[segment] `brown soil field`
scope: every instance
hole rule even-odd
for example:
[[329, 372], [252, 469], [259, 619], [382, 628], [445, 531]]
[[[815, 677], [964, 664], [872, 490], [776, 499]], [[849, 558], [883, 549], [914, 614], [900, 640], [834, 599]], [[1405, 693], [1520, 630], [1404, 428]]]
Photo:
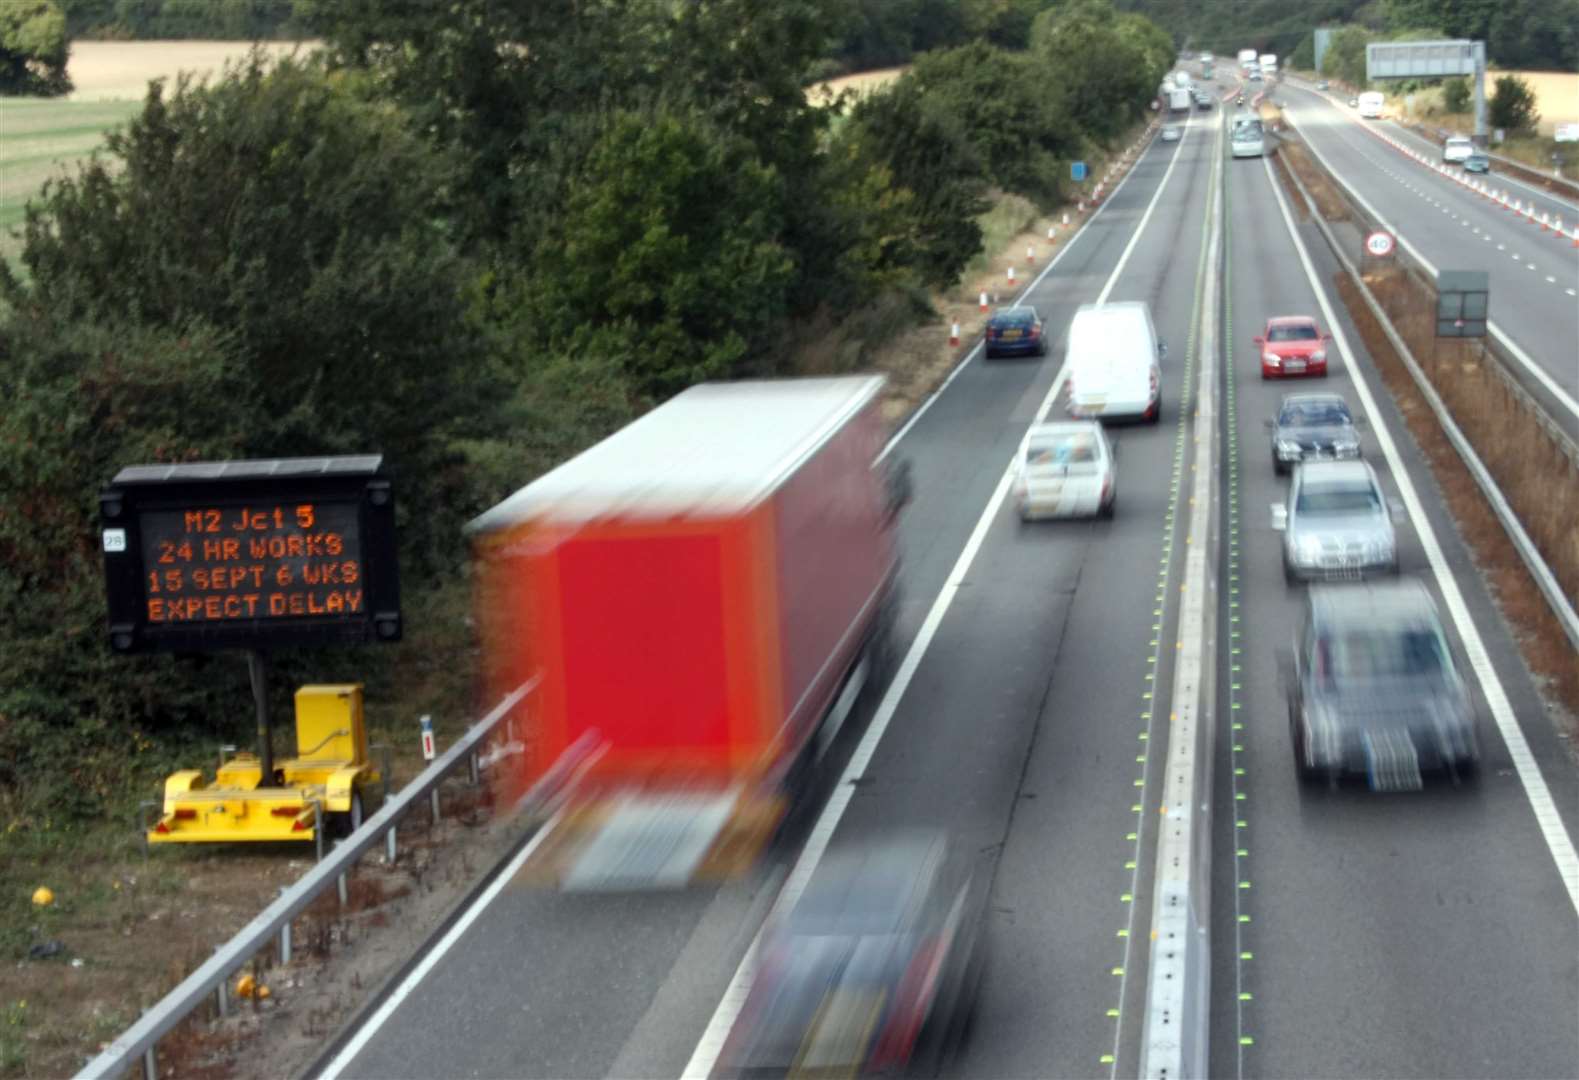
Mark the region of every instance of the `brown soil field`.
[[[68, 101], [95, 101], [139, 99], [144, 95], [148, 81], [157, 78], [173, 78], [180, 73], [190, 73], [199, 78], [220, 73], [226, 62], [235, 62], [245, 57], [252, 47], [250, 43], [233, 41], [150, 41], [116, 42], [82, 41], [71, 44], [68, 73], [75, 87]], [[271, 57], [289, 55], [295, 51], [310, 52], [319, 47], [317, 42], [265, 42], [260, 47]]]

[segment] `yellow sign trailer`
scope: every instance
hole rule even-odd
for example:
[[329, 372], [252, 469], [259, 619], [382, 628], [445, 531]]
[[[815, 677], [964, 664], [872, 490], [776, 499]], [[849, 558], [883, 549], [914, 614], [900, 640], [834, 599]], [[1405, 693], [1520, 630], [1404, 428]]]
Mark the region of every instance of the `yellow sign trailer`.
[[252, 841], [314, 841], [320, 830], [350, 832], [362, 824], [365, 791], [382, 779], [368, 757], [361, 684], [302, 686], [295, 695], [297, 755], [275, 763], [278, 786], [263, 784], [262, 764], [256, 754], [241, 752], [222, 762], [212, 784], [205, 783], [202, 769], [179, 770], [166, 778], [162, 816], [146, 834], [149, 843]]

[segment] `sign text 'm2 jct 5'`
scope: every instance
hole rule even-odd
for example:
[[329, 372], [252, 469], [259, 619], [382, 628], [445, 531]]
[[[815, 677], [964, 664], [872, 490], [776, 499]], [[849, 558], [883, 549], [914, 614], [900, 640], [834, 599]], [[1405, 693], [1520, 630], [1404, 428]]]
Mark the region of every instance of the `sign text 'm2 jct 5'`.
[[401, 636], [393, 514], [393, 489], [376, 456], [136, 467], [122, 470], [100, 498], [112, 646], [118, 651], [214, 649], [393, 641]]

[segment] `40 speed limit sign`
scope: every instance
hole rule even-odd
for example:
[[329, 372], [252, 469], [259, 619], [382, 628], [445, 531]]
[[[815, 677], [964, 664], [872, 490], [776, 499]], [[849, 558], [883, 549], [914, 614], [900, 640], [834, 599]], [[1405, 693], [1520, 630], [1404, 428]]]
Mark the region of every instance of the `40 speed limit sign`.
[[1381, 258], [1389, 256], [1394, 252], [1395, 240], [1391, 233], [1383, 231], [1378, 231], [1370, 234], [1366, 237], [1365, 243], [1366, 253], [1373, 257]]

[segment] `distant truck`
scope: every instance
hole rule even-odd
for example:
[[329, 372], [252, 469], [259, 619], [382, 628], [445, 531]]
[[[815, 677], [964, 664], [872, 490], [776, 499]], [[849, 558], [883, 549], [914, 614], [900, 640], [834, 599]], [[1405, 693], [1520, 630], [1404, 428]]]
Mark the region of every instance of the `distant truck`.
[[1237, 63], [1242, 68], [1252, 67], [1257, 64], [1258, 57], [1255, 49], [1241, 49], [1237, 54]]
[[1172, 75], [1173, 81], [1175, 86], [1189, 90], [1192, 86], [1192, 79], [1188, 72], [1181, 69]]
[[527, 880], [569, 889], [666, 887], [733, 876], [751, 865], [805, 785], [813, 764], [854, 701], [864, 679], [886, 677], [897, 594], [896, 522], [908, 494], [908, 474], [878, 460], [885, 433], [879, 409], [880, 376], [703, 384], [692, 387], [504, 500], [468, 525], [476, 555], [479, 618], [490, 701], [528, 685], [519, 773], [507, 799], [553, 790], [557, 810], [524, 870]]
[[1264, 78], [1270, 78], [1277, 74], [1278, 68], [1277, 58], [1275, 54], [1263, 54], [1258, 57], [1259, 68]]
[[1189, 112], [1193, 104], [1193, 96], [1189, 88], [1176, 87], [1168, 92], [1169, 106], [1170, 111], [1175, 113], [1182, 112]]

